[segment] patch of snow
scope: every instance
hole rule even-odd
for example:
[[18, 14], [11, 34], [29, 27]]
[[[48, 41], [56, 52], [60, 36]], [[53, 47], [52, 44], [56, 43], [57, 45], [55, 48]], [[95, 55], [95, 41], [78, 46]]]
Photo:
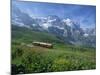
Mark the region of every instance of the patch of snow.
[[63, 22], [65, 22], [68, 26], [72, 26], [73, 24], [72, 20], [68, 18], [69, 19], [64, 19]]
[[64, 30], [64, 27], [56, 26], [53, 27], [57, 27], [59, 29]]
[[67, 34], [67, 30], [65, 28], [63, 36], [65, 36], [66, 38]]
[[53, 22], [57, 20], [55, 19], [51, 20], [48, 20], [48, 22]]
[[36, 24], [32, 24], [32, 26], [36, 26]]
[[85, 33], [84, 36], [85, 37], [86, 37], [90, 34]]
[[52, 26], [48, 23], [44, 23], [41, 25], [39, 25], [45, 29], [48, 29], [48, 27]]
[[12, 21], [13, 24], [20, 26], [24, 26], [25, 25], [21, 22], [16, 21]]

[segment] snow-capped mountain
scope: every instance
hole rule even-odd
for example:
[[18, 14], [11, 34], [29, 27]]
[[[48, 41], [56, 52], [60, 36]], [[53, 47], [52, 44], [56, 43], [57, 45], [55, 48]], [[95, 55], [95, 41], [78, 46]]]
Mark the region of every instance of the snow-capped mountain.
[[26, 13], [22, 12], [18, 7], [14, 6], [13, 8], [12, 6], [12, 18], [11, 16], [12, 20], [12, 24], [16, 25], [23, 26], [30, 28], [31, 28], [33, 24], [37, 24], [36, 25], [38, 24], [34, 21], [35, 20], [31, 18], [33, 17], [31, 17]]
[[21, 11], [21, 10], [16, 7], [13, 7], [12, 10], [12, 24], [15, 25], [23, 27], [31, 28], [31, 29], [39, 31], [45, 31], [57, 36], [58, 38], [63, 40], [63, 41], [67, 43], [68, 42], [72, 44], [81, 44], [79, 45], [83, 44], [87, 45], [89, 42], [89, 45], [95, 46], [95, 37], [96, 35], [95, 28], [89, 28], [85, 29], [81, 28], [81, 26], [79, 22], [75, 22], [72, 20], [68, 18], [61, 19], [61, 18], [55, 15], [50, 15], [46, 17], [38, 18], [40, 17], [36, 18], [30, 17], [28, 13], [25, 13]]

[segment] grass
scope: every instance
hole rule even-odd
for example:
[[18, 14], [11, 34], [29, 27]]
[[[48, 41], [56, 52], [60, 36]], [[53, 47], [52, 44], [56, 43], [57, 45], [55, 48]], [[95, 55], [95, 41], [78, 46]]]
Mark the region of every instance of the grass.
[[[85, 48], [84, 51], [78, 49], [82, 49], [83, 48], [74, 47], [74, 50], [72, 45], [72, 47], [70, 46], [58, 44], [59, 45], [54, 45], [56, 46], [52, 49], [45, 48], [36, 46], [32, 47], [33, 48], [30, 47], [18, 45], [13, 46], [12, 51], [13, 49], [12, 54], [14, 54], [15, 58], [13, 58], [12, 63], [12, 64], [16, 64], [17, 66], [22, 65], [25, 67], [25, 71], [22, 72], [26, 73], [33, 73], [48, 72], [62, 71], [66, 71], [81, 70], [95, 69], [96, 67], [96, 63], [95, 59], [96, 61], [95, 54], [95, 50], [90, 48]], [[16, 51], [14, 50], [17, 49]]]
[[[12, 26], [12, 41], [18, 42], [32, 43], [30, 42], [34, 41], [38, 41], [36, 40], [43, 42], [49, 42], [49, 43], [53, 42], [58, 43], [62, 43], [63, 41], [58, 39], [55, 35], [45, 32], [41, 32], [37, 31], [39, 32], [35, 31], [34, 31], [24, 27]], [[18, 41], [16, 41], [16, 40], [17, 40]]]
[[[27, 29], [28, 28], [23, 28], [14, 26], [13, 28], [12, 26], [12, 47], [11, 51], [12, 61], [11, 59], [12, 67], [12, 74], [29, 73], [35, 73], [50, 72], [67, 71], [79, 70], [83, 70], [94, 69], [96, 68], [96, 52], [95, 48], [84, 47], [71, 45], [67, 44], [64, 44], [62, 40], [58, 39], [55, 35], [50, 34], [46, 32], [39, 32]], [[51, 49], [41, 47], [37, 46], [30, 47], [26, 44], [31, 44], [32, 42], [33, 41], [38, 41], [54, 43], [53, 44], [54, 47]], [[20, 44], [25, 43], [26, 45], [22, 45]]]

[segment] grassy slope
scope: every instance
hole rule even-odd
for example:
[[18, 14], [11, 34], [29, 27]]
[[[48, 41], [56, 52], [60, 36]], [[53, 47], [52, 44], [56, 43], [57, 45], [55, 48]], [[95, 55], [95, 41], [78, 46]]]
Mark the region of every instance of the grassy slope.
[[31, 43], [32, 41], [36, 41], [49, 42], [61, 43], [62, 41], [58, 39], [57, 39], [55, 35], [49, 34], [45, 32], [46, 33], [42, 32], [33, 31], [27, 28], [22, 27], [12, 26], [12, 40], [17, 41], [15, 42], [20, 42]]
[[[12, 37], [13, 35], [12, 48], [12, 63], [18, 65], [16, 66], [22, 65], [24, 66], [24, 70], [25, 72], [23, 73], [29, 73], [46, 72], [62, 71], [77, 70], [94, 69], [96, 68], [96, 64], [95, 61], [96, 63], [95, 59], [96, 61], [95, 54], [95, 49], [93, 48], [87, 48], [77, 47], [69, 45], [62, 44], [61, 42], [62, 41], [58, 39], [53, 35], [45, 33], [38, 32], [27, 30], [23, 30], [26, 28], [22, 29], [21, 27], [20, 31], [18, 27], [18, 30], [13, 30]], [[45, 48], [36, 46], [30, 47], [25, 46], [21, 46], [20, 44], [22, 42], [29, 43], [33, 41], [34, 40], [41, 41], [54, 42], [52, 41], [58, 42], [54, 44], [54, 48], [52, 49]], [[15, 42], [21, 42], [16, 44]], [[28, 41], [27, 39], [28, 37]], [[19, 73], [18, 71], [17, 73]]]

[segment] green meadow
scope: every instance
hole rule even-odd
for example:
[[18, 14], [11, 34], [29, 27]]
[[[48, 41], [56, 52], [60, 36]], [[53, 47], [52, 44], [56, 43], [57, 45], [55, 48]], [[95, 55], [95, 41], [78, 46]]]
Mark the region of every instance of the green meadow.
[[[13, 66], [14, 64], [14, 71], [12, 68], [12, 72], [13, 74], [26, 73], [34, 73], [51, 72], [66, 71], [83, 70], [95, 69], [96, 67], [96, 48], [90, 47], [88, 47], [76, 46], [63, 43], [63, 41], [59, 39], [54, 35], [42, 32], [39, 32], [26, 29], [28, 28], [14, 27], [13, 25], [12, 30], [12, 40], [11, 45], [12, 43], [11, 52], [11, 62]], [[53, 44], [53, 48], [51, 48], [51, 49], [38, 46], [35, 46], [31, 43], [34, 41], [48, 42]], [[29, 45], [30, 43], [31, 47], [27, 45]], [[24, 45], [21, 44], [24, 43]]]

